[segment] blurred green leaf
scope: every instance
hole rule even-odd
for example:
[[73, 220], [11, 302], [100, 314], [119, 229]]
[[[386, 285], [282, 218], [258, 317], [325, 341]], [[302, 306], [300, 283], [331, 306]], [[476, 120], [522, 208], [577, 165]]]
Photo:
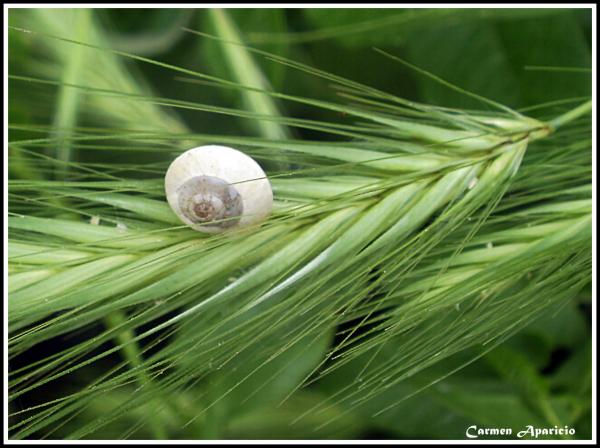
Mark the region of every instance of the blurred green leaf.
[[555, 426], [553, 425], [561, 426], [561, 423], [555, 411], [550, 403], [549, 387], [547, 383], [538, 373], [534, 365], [522, 354], [505, 346], [501, 346], [492, 351], [485, 356], [485, 360], [492, 365], [499, 375], [508, 385], [512, 386], [525, 404], [542, 419], [548, 425]]
[[[325, 397], [315, 393], [302, 391], [294, 395], [279, 407], [260, 407], [233, 419], [227, 423], [226, 437], [230, 439], [250, 439], [261, 440], [278, 439], [282, 440], [299, 439], [352, 439], [358, 437], [366, 428], [368, 422], [355, 415], [345, 413], [343, 408], [332, 406], [325, 412], [319, 415], [312, 415], [309, 411], [316, 404], [322, 401]], [[331, 425], [321, 426], [326, 422], [333, 421]], [[296, 420], [308, 412], [307, 417]]]
[[144, 20], [140, 21], [140, 11], [135, 9], [100, 10], [99, 15], [105, 19], [103, 24], [107, 32], [107, 38], [113, 48], [143, 56], [159, 55], [168, 51], [184, 36], [185, 32], [182, 28], [187, 26], [195, 13], [194, 9], [168, 9], [155, 9], [145, 12]]
[[589, 73], [554, 72], [527, 70], [527, 66], [542, 66], [591, 68], [591, 52], [584, 36], [582, 24], [576, 19], [572, 10], [564, 10], [562, 13], [545, 17], [519, 19], [508, 22], [501, 22], [496, 25], [508, 60], [519, 82], [520, 99], [518, 106], [528, 106], [553, 100], [591, 95], [591, 79]]
[[551, 349], [564, 348], [575, 348], [584, 341], [589, 339], [589, 327], [584, 318], [584, 316], [575, 300], [571, 300], [564, 306], [557, 310], [550, 309], [528, 327], [525, 331], [529, 333], [534, 333], [543, 338], [545, 342]]
[[[490, 21], [463, 23], [441, 23], [436, 26], [421, 30], [418, 34], [408, 36], [405, 44], [407, 60], [412, 63], [460, 87], [477, 94], [503, 103], [512, 107], [518, 104], [520, 96], [518, 80], [504, 50], [500, 37]], [[418, 76], [417, 80], [421, 97], [433, 104], [439, 104], [449, 107], [476, 107], [481, 108], [482, 104], [422, 76]]]
[[270, 350], [266, 350], [264, 346], [259, 351], [254, 347], [241, 353], [232, 360], [221, 375], [215, 375], [213, 379], [218, 390], [227, 395], [226, 400], [230, 409], [230, 415], [248, 412], [255, 407], [266, 404], [276, 405], [299, 385], [323, 357], [331, 342], [332, 336], [331, 331], [321, 335], [309, 334], [288, 347], [290, 339], [284, 338], [269, 345]]

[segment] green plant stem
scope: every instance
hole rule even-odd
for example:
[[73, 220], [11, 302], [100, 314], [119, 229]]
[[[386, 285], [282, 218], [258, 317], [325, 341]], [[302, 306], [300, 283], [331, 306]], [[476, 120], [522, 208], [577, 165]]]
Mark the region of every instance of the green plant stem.
[[[142, 365], [142, 361], [140, 351], [134, 335], [131, 329], [120, 331], [115, 338], [117, 343], [121, 346], [121, 351], [124, 357], [132, 367], [136, 368], [136, 376], [141, 386], [148, 387], [153, 387], [151, 378], [147, 374]], [[161, 421], [158, 413], [150, 413], [151, 425], [151, 429], [154, 435], [157, 440], [168, 440], [168, 434]], [[126, 323], [126, 316], [120, 311], [114, 311], [104, 318], [105, 324], [109, 329], [116, 328]]]
[[577, 107], [559, 116], [548, 122], [548, 125], [554, 130], [555, 130], [564, 125], [573, 121], [582, 116], [586, 114], [592, 110], [592, 100], [590, 100]]
[[[57, 101], [56, 114], [54, 123], [56, 142], [56, 150], [57, 158], [67, 162], [71, 160], [72, 154], [72, 146], [69, 138], [76, 123], [80, 98], [80, 91], [66, 85], [76, 83], [80, 77], [85, 57], [85, 47], [75, 47], [70, 55], [65, 66], [61, 82], [65, 84], [60, 87]], [[83, 8], [77, 10], [75, 17], [76, 28], [75, 32], [76, 40], [87, 41], [91, 18], [91, 10]], [[57, 178], [64, 179], [67, 174], [69, 166], [67, 163], [58, 167]]]
[[[246, 49], [240, 45], [235, 45], [227, 42], [241, 42], [242, 38], [234, 23], [226, 11], [219, 9], [210, 9], [208, 11], [217, 33], [224, 41], [221, 45], [225, 60], [237, 82], [246, 86], [259, 89], [270, 90], [269, 84], [259, 67]], [[247, 109], [259, 114], [276, 117], [281, 115], [276, 104], [269, 96], [259, 92], [242, 91], [242, 96], [246, 105]], [[290, 138], [289, 131], [284, 126], [272, 121], [254, 120], [259, 136], [276, 140]]]

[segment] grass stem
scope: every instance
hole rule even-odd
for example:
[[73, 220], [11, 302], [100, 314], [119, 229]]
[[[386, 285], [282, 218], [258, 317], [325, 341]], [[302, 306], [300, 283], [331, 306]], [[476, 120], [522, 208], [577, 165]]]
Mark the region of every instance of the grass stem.
[[[70, 137], [77, 120], [80, 98], [80, 91], [66, 85], [77, 83], [81, 73], [86, 51], [85, 47], [76, 47], [70, 54], [65, 66], [62, 78], [63, 85], [60, 88], [57, 101], [56, 114], [54, 123], [56, 142], [56, 150], [57, 158], [66, 162], [70, 161], [72, 157], [72, 146]], [[87, 41], [90, 27], [91, 15], [91, 10], [87, 9], [77, 9], [75, 20], [76, 27], [75, 31], [77, 40]], [[57, 178], [64, 179], [68, 172], [69, 164], [58, 166]]]
[[[130, 328], [118, 333], [115, 339], [117, 344], [121, 345], [121, 351], [124, 357], [132, 367], [136, 368], [136, 376], [140, 385], [144, 387], [153, 387], [151, 379], [142, 366], [143, 362], [141, 356], [138, 343], [134, 340], [135, 336]], [[157, 440], [168, 440], [168, 434], [161, 421], [158, 413], [150, 413], [149, 416], [151, 423], [151, 429], [154, 435]], [[111, 329], [119, 327], [126, 323], [126, 316], [120, 311], [114, 311], [106, 316], [104, 320], [107, 327]]]
[[573, 109], [555, 118], [548, 123], [554, 131], [555, 130], [564, 125], [573, 121], [582, 116], [586, 114], [592, 110], [592, 100], [590, 100]]

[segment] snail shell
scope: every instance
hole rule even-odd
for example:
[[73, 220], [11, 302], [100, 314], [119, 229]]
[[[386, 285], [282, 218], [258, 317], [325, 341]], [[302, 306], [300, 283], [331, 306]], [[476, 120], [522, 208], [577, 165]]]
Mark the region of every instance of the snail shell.
[[183, 222], [199, 232], [217, 233], [234, 228], [246, 227], [263, 221], [271, 212], [273, 200], [271, 185], [261, 167], [252, 158], [237, 150], [225, 146], [209, 145], [193, 148], [183, 153], [172, 162], [167, 171], [165, 178], [165, 190], [168, 202], [172, 209]]

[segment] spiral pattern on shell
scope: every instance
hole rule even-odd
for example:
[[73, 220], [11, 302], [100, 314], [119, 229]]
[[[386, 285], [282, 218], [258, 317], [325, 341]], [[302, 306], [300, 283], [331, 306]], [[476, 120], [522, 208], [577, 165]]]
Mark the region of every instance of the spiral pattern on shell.
[[177, 193], [179, 204], [179, 208], [186, 216], [191, 221], [195, 223], [207, 223], [214, 222], [215, 226], [226, 228], [231, 227], [237, 224], [243, 212], [243, 204], [241, 196], [234, 186], [230, 185], [221, 179], [210, 176], [197, 176], [189, 179], [180, 186]]

